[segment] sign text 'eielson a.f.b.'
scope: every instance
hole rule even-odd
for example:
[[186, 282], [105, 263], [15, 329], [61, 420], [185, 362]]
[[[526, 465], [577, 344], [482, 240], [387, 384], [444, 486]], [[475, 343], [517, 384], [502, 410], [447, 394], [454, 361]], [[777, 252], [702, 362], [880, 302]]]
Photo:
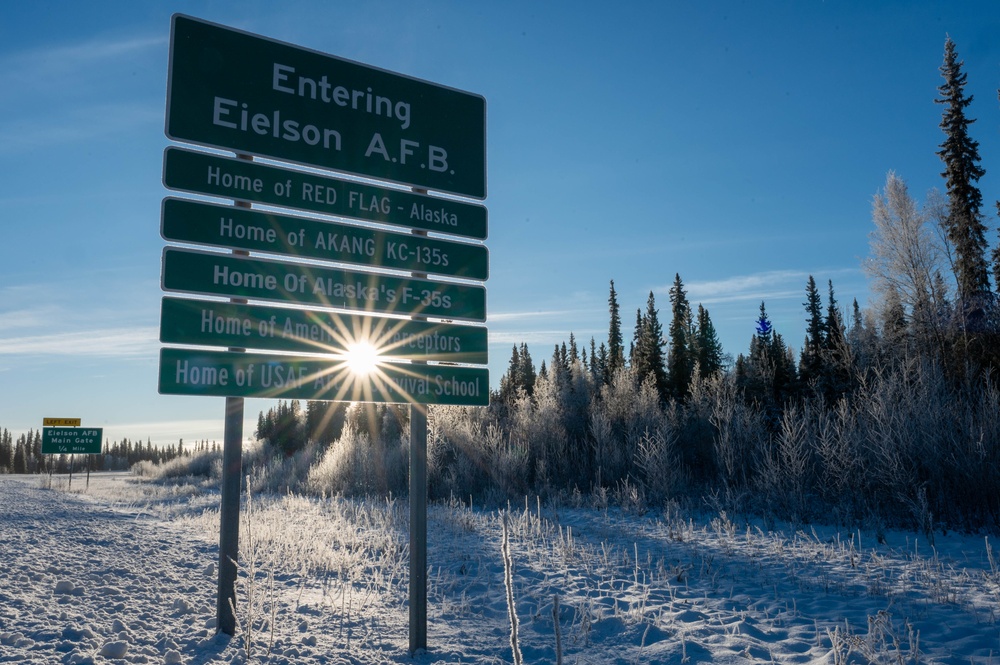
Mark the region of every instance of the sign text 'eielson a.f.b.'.
[[173, 139], [295, 162], [481, 199], [486, 197], [485, 98], [479, 96], [178, 14], [172, 18], [166, 133]]

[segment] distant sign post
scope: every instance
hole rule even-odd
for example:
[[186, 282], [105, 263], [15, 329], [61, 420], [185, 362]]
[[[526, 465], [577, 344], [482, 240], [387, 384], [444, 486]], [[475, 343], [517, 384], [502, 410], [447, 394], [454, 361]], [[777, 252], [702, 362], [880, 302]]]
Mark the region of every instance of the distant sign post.
[[[227, 397], [221, 507], [218, 630], [233, 635], [244, 397], [409, 403], [411, 416], [410, 651], [426, 648], [426, 404], [488, 405], [490, 392], [487, 362], [487, 331], [476, 324], [486, 321], [486, 280], [489, 274], [486, 207], [472, 200], [486, 197], [486, 106], [484, 97], [177, 14], [172, 17], [165, 132], [173, 140], [237, 152], [235, 158], [172, 146], [164, 151], [163, 183], [171, 190], [230, 199], [235, 206], [167, 197], [161, 211], [161, 235], [166, 241], [232, 250], [232, 254], [167, 246], [163, 253], [162, 290], [211, 297], [229, 297], [230, 302], [167, 296], [162, 302], [160, 341], [168, 344], [226, 347], [218, 350], [165, 347], [160, 354], [159, 393]], [[369, 343], [386, 360], [365, 376], [349, 370], [345, 357], [358, 342]], [[325, 172], [254, 162], [253, 156], [329, 170]], [[297, 213], [292, 215], [250, 208], [255, 202]]]
[[[103, 428], [80, 427], [81, 418], [43, 418], [41, 454], [52, 455], [70, 455], [69, 487], [72, 488], [73, 461], [75, 454], [93, 455], [102, 453]], [[90, 464], [87, 463], [87, 486], [89, 487]]]

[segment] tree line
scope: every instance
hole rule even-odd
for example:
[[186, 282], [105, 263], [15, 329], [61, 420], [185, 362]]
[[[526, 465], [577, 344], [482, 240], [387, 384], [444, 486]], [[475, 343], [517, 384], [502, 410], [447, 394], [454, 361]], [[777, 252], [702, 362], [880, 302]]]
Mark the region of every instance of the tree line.
[[[953, 41], [947, 39], [938, 102], [943, 105], [941, 157], [946, 193], [931, 192], [921, 205], [910, 195], [902, 178], [892, 171], [873, 199], [870, 257], [864, 262], [876, 297], [868, 308], [840, 305], [831, 280], [823, 285], [810, 275], [803, 287], [804, 338], [797, 354], [769, 319], [765, 302], [760, 303], [748, 349], [734, 358], [723, 351], [707, 308], [691, 304], [679, 273], [669, 289], [669, 321], [664, 328], [653, 292], [637, 311], [628, 342], [614, 282], [609, 283], [607, 340], [580, 344], [572, 333], [537, 365], [525, 343], [516, 345], [489, 407], [430, 407], [428, 422], [428, 477], [431, 496], [497, 504], [532, 493], [571, 503], [616, 504], [636, 509], [672, 502], [798, 522], [816, 520], [880, 530], [892, 525], [919, 528], [932, 537], [938, 528], [1000, 529], [1000, 384], [996, 381], [1000, 360], [1000, 246], [990, 251], [978, 182], [984, 172], [966, 113], [972, 101]], [[256, 435], [263, 445], [247, 454], [248, 477], [256, 489], [334, 494], [406, 494], [409, 410], [397, 405], [283, 401], [259, 416]]]
[[[733, 358], [722, 349], [708, 310], [689, 301], [679, 273], [669, 289], [669, 321], [665, 329], [653, 293], [636, 313], [631, 339], [626, 341], [616, 285], [609, 283], [607, 340], [580, 344], [573, 334], [537, 365], [525, 343], [514, 345], [506, 370], [488, 408], [431, 407], [428, 446], [431, 495], [501, 501], [531, 493], [634, 505], [678, 501], [793, 520], [821, 519], [880, 528], [893, 524], [922, 528], [929, 533], [942, 526], [1000, 529], [1000, 395], [995, 375], [1000, 364], [1000, 245], [990, 251], [978, 182], [984, 173], [967, 112], [972, 102], [953, 40], [947, 39], [936, 101], [944, 107], [940, 125], [945, 137], [937, 152], [943, 164], [944, 194], [932, 191], [921, 205], [910, 195], [902, 178], [892, 171], [873, 199], [870, 255], [864, 264], [875, 297], [869, 307], [840, 305], [831, 280], [824, 285], [810, 275], [803, 287], [804, 338], [797, 354], [770, 320], [761, 301], [748, 351]], [[309, 463], [263, 462], [283, 474], [282, 483], [324, 492], [405, 492], [405, 471], [388, 465], [406, 464], [406, 410], [397, 408], [300, 405], [292, 401], [260, 415], [257, 437], [290, 456], [299, 451]]]
[[[148, 437], [146, 442], [124, 438], [119, 441], [106, 441], [102, 447], [102, 453], [98, 455], [78, 455], [74, 461], [74, 468], [95, 471], [127, 470], [140, 461], [161, 463], [202, 451], [219, 450], [215, 441], [210, 444], [205, 440], [186, 446], [181, 438], [176, 445], [154, 446]], [[67, 473], [70, 467], [70, 456], [65, 454], [56, 455], [42, 454], [42, 429], [30, 429], [16, 437], [6, 427], [0, 430], [0, 473]]]

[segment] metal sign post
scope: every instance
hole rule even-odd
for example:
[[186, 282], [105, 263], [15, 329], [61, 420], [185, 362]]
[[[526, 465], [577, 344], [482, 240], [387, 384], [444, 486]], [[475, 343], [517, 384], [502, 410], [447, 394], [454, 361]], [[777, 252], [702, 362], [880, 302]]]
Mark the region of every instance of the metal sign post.
[[235, 608], [236, 604], [235, 584], [238, 572], [238, 550], [242, 463], [242, 444], [244, 405], [244, 398], [226, 397], [226, 406], [223, 455], [223, 475], [221, 483], [220, 528], [220, 542], [217, 605], [217, 622], [218, 630], [229, 635], [235, 634], [236, 628]]
[[427, 416], [426, 405], [410, 404], [409, 499], [409, 544], [410, 550], [409, 573], [410, 577], [409, 594], [409, 650], [411, 654], [427, 647], [427, 568]]
[[[409, 620], [409, 651], [411, 655], [427, 647], [427, 458], [427, 406], [410, 402], [409, 502], [410, 557]], [[425, 231], [413, 230], [413, 236], [422, 237], [427, 235]], [[427, 274], [414, 272], [413, 278], [424, 278]], [[414, 192], [426, 194], [426, 190], [414, 188]]]
[[[220, 514], [220, 542], [217, 603], [217, 629], [229, 635], [235, 634], [236, 628], [235, 608], [237, 603], [235, 587], [238, 571], [239, 547], [239, 526], [242, 472], [242, 448], [244, 409], [244, 401], [242, 397], [226, 396], [225, 406], [223, 461], [223, 473], [221, 481]], [[234, 205], [238, 208], [251, 208], [249, 203], [237, 200]], [[242, 250], [233, 250], [232, 254], [246, 256], [249, 252]], [[252, 161], [251, 156], [237, 155], [240, 160]], [[243, 353], [244, 348], [229, 348], [230, 352]], [[246, 304], [243, 299], [231, 299], [231, 303]]]

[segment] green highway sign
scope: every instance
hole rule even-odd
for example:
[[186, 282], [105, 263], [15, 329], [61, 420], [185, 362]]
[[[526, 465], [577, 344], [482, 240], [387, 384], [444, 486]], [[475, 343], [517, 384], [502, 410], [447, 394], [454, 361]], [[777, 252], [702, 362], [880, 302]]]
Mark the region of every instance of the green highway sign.
[[163, 251], [162, 289], [168, 291], [215, 295], [403, 315], [417, 315], [436, 318], [486, 321], [486, 292], [483, 286], [424, 280], [374, 273], [344, 270], [309, 264], [247, 258], [228, 254], [198, 252], [169, 247]]
[[482, 280], [488, 277], [488, 251], [484, 245], [461, 243], [408, 234], [384, 232], [368, 228], [299, 217], [280, 215], [263, 211], [197, 202], [167, 197], [163, 202], [161, 218], [161, 235], [165, 240], [267, 252], [306, 258]]
[[284, 399], [486, 406], [490, 401], [488, 368], [441, 365], [384, 363], [367, 375], [355, 375], [344, 360], [318, 357], [169, 348], [160, 351], [159, 390], [161, 394]]
[[42, 427], [42, 454], [100, 454], [102, 450], [103, 428], [79, 427]]
[[297, 353], [321, 353], [342, 355], [354, 344], [364, 340], [376, 348], [379, 355], [389, 358], [428, 361], [444, 361], [468, 364], [484, 364], [488, 362], [487, 329], [483, 327], [280, 307], [164, 297], [161, 304], [160, 341], [169, 344], [247, 348]]
[[279, 159], [481, 199], [486, 197], [486, 103], [483, 97], [175, 13], [172, 19], [165, 133], [171, 139]]
[[265, 204], [466, 237], [481, 240], [487, 237], [487, 209], [481, 205], [419, 194], [255, 162], [168, 146], [164, 153], [163, 184], [169, 189]]

